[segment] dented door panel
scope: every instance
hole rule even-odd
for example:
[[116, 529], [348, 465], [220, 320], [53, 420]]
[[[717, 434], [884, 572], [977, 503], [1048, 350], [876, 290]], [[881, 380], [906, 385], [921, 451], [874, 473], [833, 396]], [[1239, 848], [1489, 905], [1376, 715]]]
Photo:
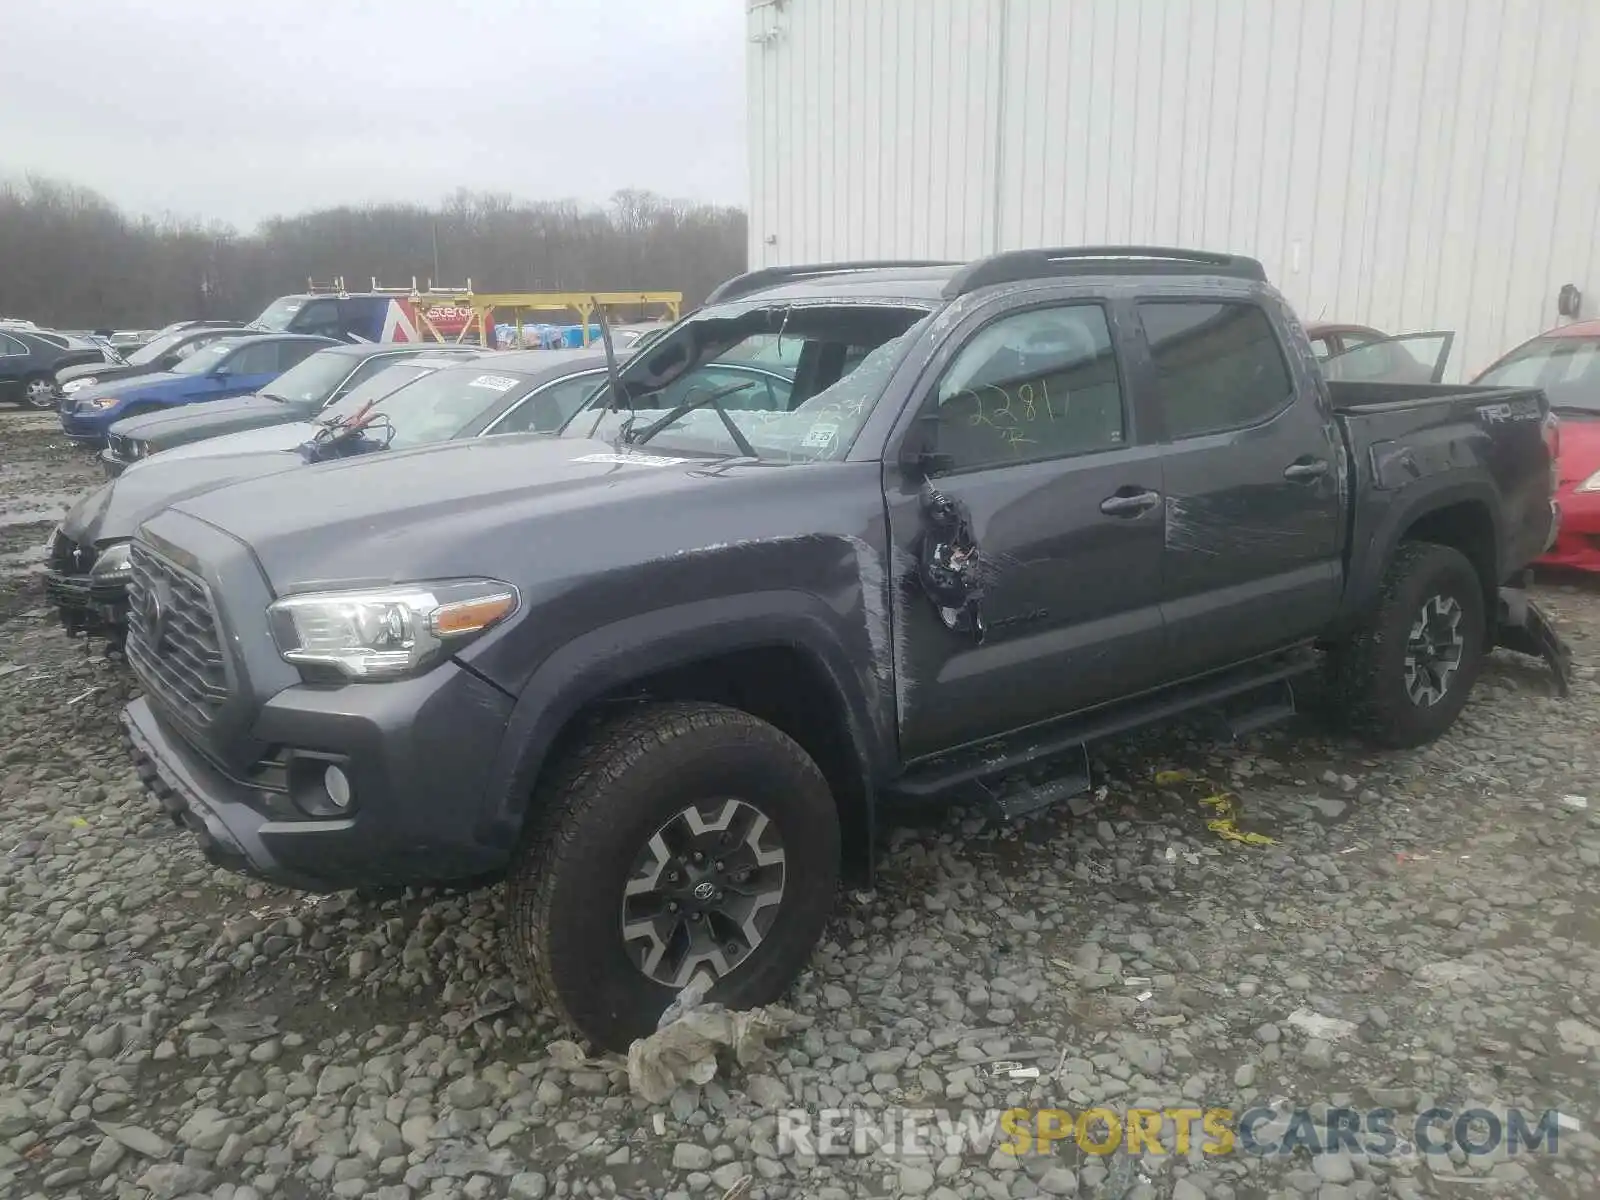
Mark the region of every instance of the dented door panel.
[[[1108, 515], [1100, 509], [1107, 497], [1130, 485], [1160, 493], [1159, 449], [1134, 447], [1099, 455], [969, 472], [930, 481], [956, 512], [955, 572], [937, 574], [930, 589], [924, 565], [928, 537], [941, 537], [949, 526], [931, 520], [923, 483], [891, 467], [888, 512], [895, 573], [896, 678], [902, 755], [908, 760], [1027, 725], [1159, 683], [1165, 676], [1159, 589], [1164, 517], [1159, 504], [1135, 516]], [[979, 594], [958, 593], [964, 582]]]
[[[1295, 405], [1265, 426], [1170, 446], [1164, 469], [1167, 485], [1162, 589], [1171, 667], [1186, 674], [1222, 666], [1314, 636], [1337, 613], [1342, 585], [1342, 508], [1336, 469], [1343, 447], [1329, 439], [1311, 404]], [[1325, 462], [1329, 469], [1298, 480], [1284, 477], [1286, 468]]]

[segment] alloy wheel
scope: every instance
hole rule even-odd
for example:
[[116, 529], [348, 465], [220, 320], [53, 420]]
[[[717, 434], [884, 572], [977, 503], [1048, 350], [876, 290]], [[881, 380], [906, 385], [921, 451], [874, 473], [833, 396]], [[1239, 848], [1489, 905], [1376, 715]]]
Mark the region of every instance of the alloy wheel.
[[754, 804], [731, 798], [690, 805], [671, 817], [650, 838], [634, 862], [624, 893], [621, 917], [622, 935], [629, 957], [647, 978], [673, 988], [683, 988], [702, 970], [719, 979], [749, 959], [769, 932], [782, 904], [786, 879], [786, 855], [778, 828]]
[[1463, 614], [1460, 604], [1452, 597], [1435, 594], [1425, 601], [1407, 636], [1404, 665], [1406, 691], [1413, 704], [1419, 707], [1430, 707], [1443, 699], [1463, 661], [1465, 644], [1461, 629]]

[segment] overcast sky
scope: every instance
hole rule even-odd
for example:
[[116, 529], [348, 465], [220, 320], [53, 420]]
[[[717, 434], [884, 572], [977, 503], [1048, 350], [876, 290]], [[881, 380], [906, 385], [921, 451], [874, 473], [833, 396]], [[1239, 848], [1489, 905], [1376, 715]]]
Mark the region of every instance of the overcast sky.
[[9, 6], [0, 27], [0, 174], [41, 173], [91, 187], [130, 211], [221, 219], [246, 229], [262, 217], [335, 204], [390, 200], [434, 203], [459, 186], [528, 198], [602, 200], [621, 187], [642, 187], [671, 197], [741, 204], [746, 200], [743, 0], [136, 0], [26, 0]]

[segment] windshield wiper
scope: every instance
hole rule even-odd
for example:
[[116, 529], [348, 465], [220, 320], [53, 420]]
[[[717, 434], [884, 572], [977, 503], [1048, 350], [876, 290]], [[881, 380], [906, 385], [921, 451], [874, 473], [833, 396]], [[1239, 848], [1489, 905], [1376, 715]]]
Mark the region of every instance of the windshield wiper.
[[257, 394], [278, 403], [292, 403], [291, 399], [269, 391], [262, 390]]
[[760, 456], [720, 402], [722, 397], [753, 388], [756, 381], [746, 381], [719, 389], [693, 400], [685, 401], [636, 435], [630, 434], [629, 443], [635, 445], [642, 445], [656, 434], [688, 413], [707, 405], [712, 405], [741, 454], [746, 457], [756, 459]]

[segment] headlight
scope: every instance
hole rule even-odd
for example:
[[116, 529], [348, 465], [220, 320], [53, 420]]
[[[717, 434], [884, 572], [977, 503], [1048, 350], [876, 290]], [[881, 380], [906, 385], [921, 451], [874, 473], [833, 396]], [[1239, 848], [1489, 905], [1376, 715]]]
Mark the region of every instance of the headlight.
[[63, 394], [68, 395], [99, 382], [96, 377], [90, 376], [69, 381], [60, 388]]
[[329, 666], [350, 680], [384, 680], [420, 672], [472, 638], [513, 614], [521, 603], [516, 587], [496, 580], [476, 579], [426, 582], [369, 590], [311, 593], [288, 597], [269, 606], [272, 634], [282, 657], [292, 664]]
[[147, 442], [137, 439], [127, 439], [125, 443], [128, 456], [134, 459], [141, 459], [149, 455], [149, 446]]
[[110, 396], [104, 396], [79, 401], [77, 406], [80, 411], [89, 410], [103, 410], [112, 408], [121, 402], [118, 398]]
[[127, 578], [131, 573], [130, 556], [131, 542], [123, 541], [111, 545], [100, 553], [91, 569], [91, 579], [106, 581]]
[[1600, 471], [1596, 471], [1580, 483], [1575, 489], [1576, 492], [1590, 493], [1591, 492], [1600, 492]]

